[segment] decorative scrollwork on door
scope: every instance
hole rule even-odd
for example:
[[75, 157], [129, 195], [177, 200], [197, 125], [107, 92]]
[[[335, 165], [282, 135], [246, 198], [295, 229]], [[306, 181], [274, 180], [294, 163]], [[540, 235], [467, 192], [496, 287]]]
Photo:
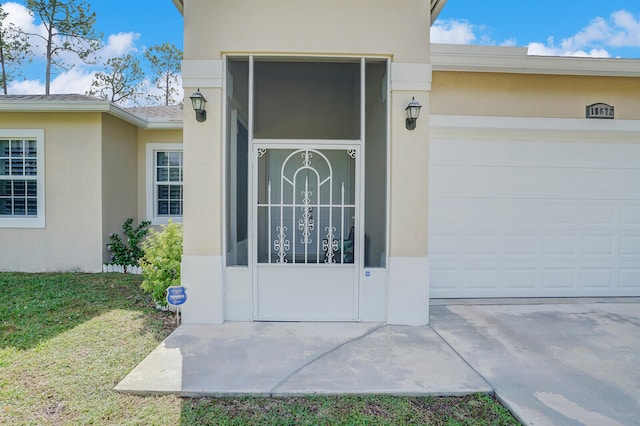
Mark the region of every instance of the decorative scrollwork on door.
[[[334, 166], [331, 161], [336, 155], [331, 156], [331, 151], [308, 149], [289, 150], [259, 148], [257, 154], [263, 165], [258, 174], [267, 179], [265, 202], [258, 203], [258, 227], [259, 239], [265, 242], [263, 251], [258, 250], [258, 263], [295, 264], [336, 264], [353, 262], [353, 240], [350, 245], [346, 243], [347, 233], [352, 239], [353, 218], [355, 214], [355, 203], [349, 202], [344, 180], [336, 182]], [[350, 246], [351, 257], [345, 257], [344, 246]], [[349, 150], [348, 155], [351, 159], [355, 158], [355, 150]], [[344, 177], [349, 175], [348, 171], [342, 170], [338, 175]], [[343, 160], [341, 167], [351, 164]], [[270, 152], [274, 158], [269, 158]]]

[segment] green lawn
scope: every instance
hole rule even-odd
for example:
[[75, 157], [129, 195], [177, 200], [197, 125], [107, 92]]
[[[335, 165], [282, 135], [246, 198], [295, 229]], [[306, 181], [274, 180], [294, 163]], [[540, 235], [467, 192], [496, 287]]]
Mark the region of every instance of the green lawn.
[[175, 396], [141, 397], [116, 393], [112, 388], [170, 333], [173, 327], [173, 316], [155, 310], [149, 298], [139, 290], [141, 277], [115, 274], [34, 274], [0, 273], [0, 424], [22, 425], [33, 424], [75, 425], [79, 424], [146, 425], [226, 425], [268, 424], [279, 425], [321, 424], [340, 425], [426, 424], [441, 425], [514, 425], [518, 424], [502, 406], [486, 395], [476, 395], [460, 398], [420, 398], [377, 396], [364, 396], [289, 398], [264, 398], [182, 399]]

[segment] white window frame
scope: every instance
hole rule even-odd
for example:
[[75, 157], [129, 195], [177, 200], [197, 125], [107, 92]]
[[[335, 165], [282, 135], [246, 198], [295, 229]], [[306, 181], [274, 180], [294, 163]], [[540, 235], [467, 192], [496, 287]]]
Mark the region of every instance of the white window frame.
[[[169, 220], [176, 222], [182, 222], [184, 216], [180, 215], [165, 215], [159, 216], [157, 213], [157, 188], [155, 176], [156, 168], [155, 160], [156, 152], [171, 151], [183, 151], [183, 143], [148, 143], [146, 146], [146, 218], [150, 221], [152, 225], [158, 225], [167, 224]], [[184, 191], [184, 182], [182, 184]]]
[[36, 147], [37, 172], [36, 176], [37, 188], [37, 216], [0, 216], [0, 228], [45, 228], [45, 162], [44, 139], [44, 129], [0, 129], [0, 139], [36, 139], [37, 142]]

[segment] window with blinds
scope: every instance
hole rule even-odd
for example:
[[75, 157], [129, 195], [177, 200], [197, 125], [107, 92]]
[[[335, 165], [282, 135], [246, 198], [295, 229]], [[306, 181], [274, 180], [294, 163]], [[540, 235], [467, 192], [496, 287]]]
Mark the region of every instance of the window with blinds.
[[156, 216], [160, 217], [167, 216], [182, 216], [183, 212], [183, 158], [182, 151], [155, 151], [155, 195], [156, 193], [155, 206]]
[[37, 216], [38, 208], [38, 201], [37, 180], [38, 174], [37, 139], [0, 139], [0, 216]]
[[0, 227], [44, 227], [44, 165], [43, 144], [44, 130], [36, 130], [0, 129]]

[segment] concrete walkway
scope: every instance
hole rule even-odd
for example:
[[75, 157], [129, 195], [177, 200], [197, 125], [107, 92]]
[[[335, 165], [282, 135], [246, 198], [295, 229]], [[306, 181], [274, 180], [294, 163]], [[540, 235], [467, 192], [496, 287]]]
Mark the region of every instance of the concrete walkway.
[[452, 395], [491, 391], [491, 387], [483, 380], [429, 327], [406, 327], [353, 323], [257, 323], [228, 323], [218, 326], [196, 325], [183, 325], [174, 332], [115, 388], [119, 391], [142, 394], [157, 393], [175, 393], [185, 396], [228, 396], [233, 395], [284, 396], [314, 394], [390, 394], [421, 395], [425, 394]]
[[633, 425], [640, 417], [640, 299], [624, 299], [541, 301], [499, 301], [458, 301], [434, 302], [431, 307], [431, 324], [425, 328], [352, 323], [227, 323], [219, 326], [183, 325], [161, 344], [116, 387], [118, 391], [141, 394], [174, 393], [186, 396], [226, 396], [239, 395], [280, 396], [321, 394], [459, 395], [480, 392], [495, 392], [523, 423], [531, 425]]

